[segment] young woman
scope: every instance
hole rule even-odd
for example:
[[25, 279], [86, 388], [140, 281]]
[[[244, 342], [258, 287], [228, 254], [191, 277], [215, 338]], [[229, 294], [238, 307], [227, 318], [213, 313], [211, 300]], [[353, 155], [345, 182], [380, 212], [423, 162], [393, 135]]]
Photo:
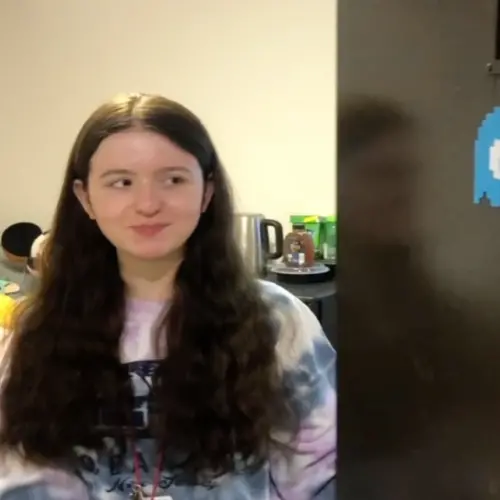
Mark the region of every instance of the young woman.
[[233, 237], [233, 210], [228, 181], [208, 133], [198, 118], [182, 106], [157, 95], [129, 95], [116, 98], [97, 109], [83, 126], [71, 152], [49, 242], [45, 248], [40, 287], [35, 296], [27, 300], [12, 327], [3, 330], [0, 411], [0, 498], [30, 498], [116, 500], [127, 498], [249, 500], [285, 499], [289, 500], [332, 499], [334, 491], [336, 436], [334, 374], [335, 354], [309, 308], [280, 287], [248, 276]]

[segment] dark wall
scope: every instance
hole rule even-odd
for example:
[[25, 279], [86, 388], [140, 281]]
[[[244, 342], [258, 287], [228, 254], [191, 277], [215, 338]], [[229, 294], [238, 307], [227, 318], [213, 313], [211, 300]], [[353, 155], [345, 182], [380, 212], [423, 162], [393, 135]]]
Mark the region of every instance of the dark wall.
[[[494, 55], [496, 0], [338, 0], [338, 94], [349, 92], [377, 93], [398, 99], [417, 115], [421, 124], [424, 162], [415, 185], [418, 196], [416, 216], [421, 233], [425, 267], [434, 279], [434, 286], [452, 293], [467, 311], [472, 327], [442, 332], [448, 343], [439, 352], [449, 366], [455, 367], [456, 385], [453, 398], [442, 393], [442, 407], [437, 411], [438, 398], [430, 405], [422, 392], [406, 395], [407, 407], [399, 407], [398, 422], [410, 421], [421, 410], [425, 413], [411, 437], [399, 436], [400, 446], [391, 451], [382, 444], [358, 459], [352, 457], [349, 447], [358, 424], [348, 425], [352, 421], [359, 422], [359, 430], [375, 442], [382, 443], [395, 438], [392, 427], [370, 423], [396, 411], [397, 403], [386, 393], [383, 406], [374, 399], [369, 404], [351, 405], [348, 390], [363, 393], [362, 386], [375, 388], [378, 372], [367, 373], [360, 352], [367, 360], [370, 355], [363, 346], [374, 342], [361, 332], [356, 340], [345, 338], [347, 320], [341, 305], [339, 311], [339, 500], [480, 500], [500, 497], [500, 209], [473, 205], [473, 175], [474, 143], [477, 129], [487, 112], [500, 103], [500, 80], [487, 74], [486, 65]], [[371, 366], [383, 371], [396, 351], [374, 350]], [[338, 285], [340, 295], [345, 278], [340, 260]], [[340, 233], [338, 253], [342, 256], [342, 237]], [[347, 378], [358, 386], [345, 386]], [[377, 389], [382, 396], [385, 388]]]
[[418, 217], [422, 227], [427, 264], [442, 284], [462, 296], [474, 298], [474, 307], [500, 319], [500, 308], [492, 309], [492, 299], [500, 294], [500, 210], [483, 210], [472, 204], [473, 182], [473, 146], [476, 130], [487, 111], [500, 102], [500, 86], [484, 69], [493, 56], [494, 44], [495, 0], [339, 0], [338, 25], [338, 92], [355, 91], [377, 92], [399, 98], [422, 119], [428, 156], [419, 180], [420, 200]]

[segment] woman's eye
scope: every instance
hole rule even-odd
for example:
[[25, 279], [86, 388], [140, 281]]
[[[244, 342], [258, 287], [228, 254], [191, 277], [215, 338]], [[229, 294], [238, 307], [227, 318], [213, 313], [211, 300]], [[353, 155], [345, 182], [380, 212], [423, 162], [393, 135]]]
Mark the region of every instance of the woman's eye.
[[131, 186], [132, 182], [130, 179], [118, 179], [120, 180], [116, 180], [111, 183], [111, 187], [118, 188], [123, 188]]
[[184, 178], [183, 178], [179, 176], [173, 176], [175, 177], [170, 177], [166, 179], [166, 183], [169, 185], [174, 184], [179, 184], [184, 182]]

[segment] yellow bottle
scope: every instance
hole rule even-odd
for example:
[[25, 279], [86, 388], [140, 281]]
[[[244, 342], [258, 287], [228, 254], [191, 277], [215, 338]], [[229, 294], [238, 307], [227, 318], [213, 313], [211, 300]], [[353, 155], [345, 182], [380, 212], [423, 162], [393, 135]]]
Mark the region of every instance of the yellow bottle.
[[9, 327], [11, 324], [13, 313], [15, 309], [17, 303], [14, 299], [6, 295], [0, 294], [0, 327], [5, 328]]

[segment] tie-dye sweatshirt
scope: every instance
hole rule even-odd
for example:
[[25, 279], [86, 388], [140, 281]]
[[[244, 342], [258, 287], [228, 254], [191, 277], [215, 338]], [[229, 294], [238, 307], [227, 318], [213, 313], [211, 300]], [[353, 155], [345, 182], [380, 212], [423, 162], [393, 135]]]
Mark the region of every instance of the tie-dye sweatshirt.
[[[182, 477], [164, 469], [155, 499], [193, 500], [332, 500], [335, 496], [336, 428], [335, 352], [325, 336], [317, 319], [306, 305], [279, 286], [268, 282], [262, 282], [263, 295], [272, 305], [279, 331], [276, 348], [284, 382], [293, 388], [294, 406], [299, 408], [301, 425], [293, 457], [286, 459], [278, 453], [272, 455], [265, 466], [257, 472], [226, 475], [209, 484], [191, 485], [182, 481]], [[79, 447], [75, 451], [79, 459], [79, 467], [74, 475], [60, 470], [41, 469], [23, 462], [16, 456], [0, 456], [0, 500], [46, 499], [61, 500], [123, 500], [129, 497], [134, 480], [134, 462], [132, 453], [128, 452], [125, 459], [117, 459], [118, 449], [111, 438], [106, 441], [106, 452], [97, 453]], [[127, 318], [121, 346], [121, 360], [128, 366], [135, 397], [135, 422], [138, 430], [148, 428], [148, 399], [152, 375], [158, 363], [152, 333], [157, 319], [162, 310], [162, 304], [132, 301], [128, 305]], [[141, 477], [146, 495], [150, 494], [156, 465], [156, 455], [153, 441], [147, 437], [138, 441]], [[8, 354], [9, 332], [4, 328], [0, 354], [0, 382], [8, 372]]]

